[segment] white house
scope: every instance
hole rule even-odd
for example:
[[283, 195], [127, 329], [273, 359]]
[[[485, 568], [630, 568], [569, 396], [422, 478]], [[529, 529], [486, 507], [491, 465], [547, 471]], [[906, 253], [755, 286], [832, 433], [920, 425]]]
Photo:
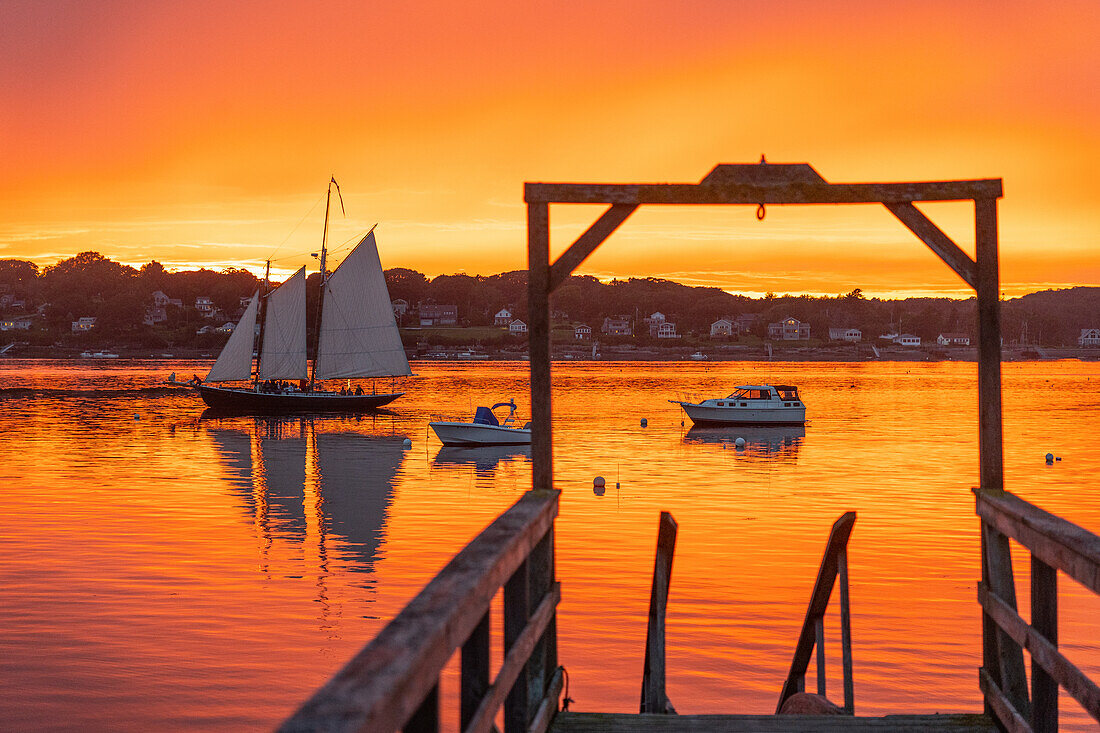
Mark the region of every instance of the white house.
[[86, 332], [94, 328], [97, 320], [95, 317], [80, 317], [77, 321], [71, 322], [71, 329], [73, 333]]
[[768, 338], [774, 340], [808, 340], [810, 337], [810, 327], [808, 323], [802, 322], [792, 317], [786, 317], [780, 321], [768, 324]]
[[1100, 328], [1087, 328], [1081, 330], [1081, 334], [1078, 339], [1079, 346], [1100, 346]]
[[206, 296], [197, 296], [195, 303], [195, 307], [203, 317], [210, 318], [215, 315], [215, 307], [211, 298]]
[[33, 322], [33, 316], [22, 316], [18, 317], [11, 317], [0, 320], [0, 331], [21, 330], [29, 330]]
[[[153, 293], [154, 306], [158, 308], [164, 308], [169, 305], [173, 305], [177, 307], [182, 307], [182, 299], [172, 299], [163, 292], [158, 290]], [[247, 303], [251, 298], [243, 298], [245, 307]]]
[[509, 333], [513, 335], [519, 335], [526, 334], [528, 331], [527, 325], [522, 320], [516, 319], [509, 324]]
[[574, 338], [577, 340], [589, 340], [592, 336], [592, 329], [586, 325], [582, 324], [574, 328]]
[[734, 327], [733, 322], [728, 319], [722, 318], [711, 324], [710, 331], [710, 335], [712, 338], [717, 337], [729, 337], [733, 335]]
[[829, 328], [829, 339], [850, 342], [857, 342], [861, 341], [862, 335], [861, 330], [853, 328]]
[[970, 346], [970, 338], [966, 334], [956, 333], [945, 333], [937, 335], [937, 343], [941, 346]]
[[650, 336], [658, 336], [658, 332], [661, 325], [667, 321], [666, 316], [660, 312], [655, 312], [642, 320], [647, 327]]
[[222, 325], [215, 328], [214, 331], [218, 333], [223, 333], [230, 334], [234, 329], [234, 324], [231, 322], [227, 322]]
[[676, 339], [681, 337], [676, 332], [676, 328], [674, 323], [664, 322], [660, 322], [657, 327], [655, 336], [659, 339]]
[[921, 347], [921, 338], [918, 336], [910, 334], [901, 334], [894, 339], [893, 342], [899, 345], [907, 347]]
[[509, 327], [514, 319], [514, 314], [507, 308], [503, 308], [494, 315], [494, 326]]
[[618, 316], [605, 318], [601, 329], [603, 333], [610, 335], [633, 335], [633, 330], [629, 316], [622, 315]]

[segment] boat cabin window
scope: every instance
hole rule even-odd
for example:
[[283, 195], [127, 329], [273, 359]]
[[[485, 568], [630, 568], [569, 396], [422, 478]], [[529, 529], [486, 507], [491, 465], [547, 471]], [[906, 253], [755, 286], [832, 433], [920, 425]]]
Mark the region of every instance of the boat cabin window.
[[793, 388], [783, 387], [781, 388], [777, 388], [782, 399], [787, 400], [799, 400], [797, 389]]
[[740, 389], [729, 396], [729, 398], [742, 400], [752, 400], [769, 399], [771, 398], [771, 394], [769, 390], [759, 389]]

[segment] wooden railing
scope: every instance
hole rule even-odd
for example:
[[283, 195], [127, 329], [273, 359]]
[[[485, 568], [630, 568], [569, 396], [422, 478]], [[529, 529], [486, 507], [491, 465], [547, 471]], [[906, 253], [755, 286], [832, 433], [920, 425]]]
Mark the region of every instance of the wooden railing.
[[826, 693], [824, 627], [824, 618], [835, 582], [839, 576], [840, 588], [844, 713], [854, 714], [854, 692], [852, 667], [848, 572], [846, 546], [856, 519], [856, 512], [847, 512], [838, 519], [832, 527], [788, 675], [783, 687], [776, 710], [778, 714], [789, 697], [805, 690], [805, 675], [815, 647], [817, 651], [817, 693], [824, 697]]
[[[559, 491], [529, 491], [474, 539], [363, 649], [279, 728], [283, 731], [433, 732], [440, 728], [439, 675], [456, 650], [461, 649], [459, 720], [462, 732], [482, 733], [493, 729], [495, 718], [503, 704], [505, 733], [540, 733], [546, 730], [556, 712], [562, 677], [557, 663], [556, 611], [561, 589], [555, 578], [553, 523], [558, 511]], [[490, 685], [490, 603], [503, 586], [503, 662], [494, 681]]]
[[[979, 671], [979, 682], [987, 708], [1006, 730], [1045, 733], [1058, 730], [1058, 703], [1059, 685], [1081, 704], [1091, 716], [1100, 722], [1100, 688], [1058, 651], [1057, 604], [1057, 574], [1058, 570], [1100, 595], [1100, 537], [1057, 516], [1051, 514], [1007, 492], [975, 490], [977, 514], [982, 518], [982, 579], [978, 587], [978, 599], [983, 609], [983, 666]], [[1031, 551], [1031, 624], [1023, 620], [1017, 611], [1009, 538]], [[1031, 693], [1029, 698], [1022, 650], [1027, 649], [1031, 658]]]

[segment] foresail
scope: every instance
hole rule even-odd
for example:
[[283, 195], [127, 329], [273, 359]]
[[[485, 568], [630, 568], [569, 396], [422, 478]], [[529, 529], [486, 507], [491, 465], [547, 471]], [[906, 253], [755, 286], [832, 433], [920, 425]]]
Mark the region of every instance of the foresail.
[[260, 369], [260, 379], [287, 379], [298, 380], [307, 378], [306, 335], [306, 289], [305, 266], [269, 295], [266, 302]]
[[370, 232], [356, 247], [329, 278], [325, 288], [316, 370], [316, 376], [321, 379], [411, 375], [411, 371], [401, 342], [381, 265], [373, 232]]
[[234, 329], [206, 378], [205, 382], [219, 382], [251, 379], [253, 349], [259, 297], [257, 292], [253, 296], [241, 319]]

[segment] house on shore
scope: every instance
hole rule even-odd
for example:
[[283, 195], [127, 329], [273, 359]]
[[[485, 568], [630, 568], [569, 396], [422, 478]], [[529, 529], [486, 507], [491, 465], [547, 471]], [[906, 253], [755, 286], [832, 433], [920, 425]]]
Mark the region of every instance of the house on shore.
[[860, 342], [862, 337], [861, 330], [853, 328], [829, 328], [829, 339], [835, 341], [856, 342]]
[[788, 316], [778, 322], [768, 324], [768, 338], [774, 340], [792, 341], [793, 340], [808, 340], [810, 337], [810, 327], [808, 323], [800, 321], [792, 317]]
[[1081, 333], [1078, 339], [1078, 346], [1100, 346], [1100, 328], [1086, 328], [1081, 330]]
[[203, 318], [213, 318], [216, 313], [216, 308], [211, 298], [207, 296], [197, 296], [195, 303], [195, 307]]
[[429, 302], [418, 304], [418, 311], [420, 326], [424, 327], [439, 326], [453, 326], [457, 324], [457, 306], [453, 305], [442, 305]]
[[938, 335], [937, 340], [937, 344], [941, 346], [970, 346], [970, 338], [966, 334], [958, 333], [943, 333]]
[[506, 306], [496, 313], [494, 317], [494, 325], [500, 327], [509, 327], [513, 320], [515, 320], [514, 315]]
[[592, 337], [592, 329], [588, 326], [584, 324], [574, 327], [574, 336], [575, 340], [590, 340]]
[[512, 335], [526, 335], [528, 331], [527, 323], [519, 319], [514, 319], [508, 326], [509, 333]]
[[711, 338], [727, 338], [734, 335], [734, 325], [733, 321], [727, 318], [721, 318], [711, 324], [710, 329], [710, 334]]
[[633, 329], [630, 317], [621, 315], [620, 316], [606, 317], [601, 328], [602, 333], [609, 335], [620, 335], [633, 336]]
[[676, 328], [675, 323], [665, 321], [658, 324], [655, 335], [659, 339], [678, 339], [682, 337], [676, 333]]
[[905, 347], [921, 347], [921, 338], [918, 336], [910, 334], [900, 334], [893, 339], [893, 343]]
[[0, 320], [0, 331], [25, 330], [30, 330], [33, 324], [33, 320], [38, 316], [35, 315], [27, 315], [23, 316], [9, 317]]
[[96, 317], [81, 317], [76, 321], [71, 322], [71, 329], [73, 333], [77, 333], [88, 332], [94, 328], [97, 320]]

